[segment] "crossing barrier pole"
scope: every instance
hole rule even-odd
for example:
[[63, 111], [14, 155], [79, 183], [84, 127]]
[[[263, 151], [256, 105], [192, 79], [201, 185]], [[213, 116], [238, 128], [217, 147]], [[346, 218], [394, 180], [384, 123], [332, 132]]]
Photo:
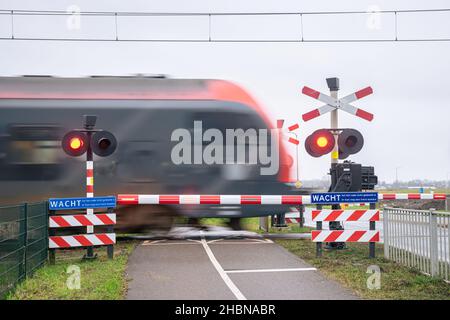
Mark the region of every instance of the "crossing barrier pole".
[[[322, 242], [316, 242], [316, 257], [321, 257], [322, 255]], [[322, 230], [322, 221], [316, 221], [316, 230]], [[323, 209], [322, 208], [322, 205], [316, 205], [316, 209], [319, 210]]]
[[[369, 242], [369, 258], [375, 258], [375, 247], [376, 243], [374, 242]], [[376, 221], [369, 221], [369, 230], [375, 230], [376, 228]], [[376, 203], [370, 203], [369, 208], [370, 209], [376, 209]]]
[[[114, 246], [112, 243], [111, 245], [107, 245], [107, 255], [109, 259], [113, 259], [114, 255]], [[108, 225], [107, 230], [108, 233], [113, 233], [114, 231], [114, 226], [112, 225]], [[114, 208], [108, 208], [107, 211], [108, 213], [112, 213], [114, 212]]]
[[[49, 258], [49, 263], [52, 265], [54, 265], [56, 260], [55, 253], [56, 253], [56, 249], [49, 248], [49, 245], [46, 246], [50, 249], [48, 250]], [[55, 236], [56, 234], [56, 230], [53, 228], [47, 228], [48, 232], [48, 236], [47, 239], [50, 239], [51, 236]], [[48, 210], [49, 216], [49, 217], [55, 215], [55, 211], [51, 210]]]

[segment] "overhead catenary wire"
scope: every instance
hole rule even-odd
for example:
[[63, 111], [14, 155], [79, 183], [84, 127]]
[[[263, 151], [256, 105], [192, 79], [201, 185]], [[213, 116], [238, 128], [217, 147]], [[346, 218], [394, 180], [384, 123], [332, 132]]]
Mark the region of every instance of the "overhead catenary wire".
[[[334, 43], [387, 42], [446, 42], [450, 41], [450, 36], [438, 37], [419, 37], [402, 38], [398, 36], [398, 21], [397, 17], [399, 13], [441, 13], [450, 12], [450, 8], [443, 8], [439, 9], [418, 9], [396, 10], [340, 11], [295, 12], [282, 11], [276, 12], [161, 12], [101, 11], [86, 11], [82, 12], [55, 10], [0, 10], [0, 15], [11, 15], [11, 36], [1, 36], [0, 40], [31, 41], [63, 41], [100, 42], [162, 42], [197, 43], [209, 43], [213, 42], [222, 43]], [[394, 30], [392, 38], [335, 38], [324, 39], [322, 38], [305, 37], [304, 30], [304, 16], [309, 15], [346, 15], [361, 14], [394, 14]], [[14, 25], [15, 23], [14, 16], [49, 16], [54, 15], [69, 16], [73, 15], [86, 16], [110, 16], [114, 18], [115, 36], [107, 37], [72, 37], [64, 36], [60, 37], [42, 36], [21, 36], [14, 33]], [[300, 29], [301, 33], [298, 38], [292, 39], [261, 39], [257, 38], [239, 39], [238, 38], [220, 39], [215, 38], [211, 31], [212, 19], [216, 16], [279, 16], [282, 15], [295, 15], [299, 16]], [[129, 38], [120, 37], [118, 32], [119, 26], [119, 17], [177, 17], [180, 16], [193, 16], [206, 17], [208, 21], [207, 37], [186, 39], [180, 38]]]

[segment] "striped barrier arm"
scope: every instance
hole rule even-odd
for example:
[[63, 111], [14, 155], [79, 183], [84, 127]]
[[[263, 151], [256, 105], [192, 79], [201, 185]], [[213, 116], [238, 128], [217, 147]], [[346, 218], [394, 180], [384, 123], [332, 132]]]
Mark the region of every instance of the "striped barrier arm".
[[115, 233], [103, 233], [99, 234], [88, 234], [65, 236], [49, 236], [49, 248], [52, 249], [62, 248], [81, 247], [90, 246], [111, 245], [116, 243], [116, 237]]
[[[178, 195], [134, 194], [119, 194], [116, 199], [119, 205], [157, 204], [171, 204], [180, 205], [184, 204], [188, 205], [190, 204], [197, 205], [201, 204], [220, 205], [224, 204], [229, 205], [290, 205], [311, 204], [311, 195]], [[445, 194], [379, 194], [379, 200], [425, 200], [429, 199], [440, 200], [445, 200]]]
[[314, 242], [379, 242], [380, 240], [379, 231], [375, 230], [358, 231], [352, 230], [311, 230], [311, 240]]
[[380, 193], [379, 196], [379, 200], [445, 200], [446, 196], [445, 194], [441, 194], [421, 193], [399, 193], [395, 194], [385, 193]]
[[317, 221], [345, 221], [349, 222], [354, 221], [379, 221], [380, 219], [379, 210], [312, 210], [312, 221], [316, 222]]
[[308, 195], [229, 195], [153, 195], [119, 194], [117, 198], [118, 205], [158, 204], [200, 204], [223, 205], [290, 205], [311, 204], [311, 197]]
[[76, 215], [55, 215], [49, 217], [49, 228], [75, 227], [84, 226], [88, 226], [111, 225], [116, 224], [116, 214], [112, 213], [106, 214], [100, 214], [88, 215], [84, 214]]

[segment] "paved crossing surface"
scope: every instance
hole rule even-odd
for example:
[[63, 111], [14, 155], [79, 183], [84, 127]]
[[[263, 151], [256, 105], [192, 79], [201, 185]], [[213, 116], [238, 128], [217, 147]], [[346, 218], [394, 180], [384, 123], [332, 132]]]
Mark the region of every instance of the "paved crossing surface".
[[335, 282], [325, 278], [313, 267], [270, 240], [261, 238], [246, 238], [238, 239], [200, 237], [193, 239], [167, 240], [145, 240], [138, 246], [130, 257], [127, 272], [130, 280], [127, 299], [192, 299], [196, 300], [211, 299], [235, 299], [239, 300], [268, 299], [358, 299], [355, 295]]

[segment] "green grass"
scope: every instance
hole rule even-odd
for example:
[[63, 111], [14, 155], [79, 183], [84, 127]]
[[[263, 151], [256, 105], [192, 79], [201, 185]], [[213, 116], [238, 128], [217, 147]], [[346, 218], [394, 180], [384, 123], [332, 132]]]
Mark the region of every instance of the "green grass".
[[[113, 300], [122, 299], [126, 293], [127, 287], [125, 276], [125, 270], [128, 258], [135, 245], [135, 242], [119, 242], [114, 247], [114, 259], [109, 260], [106, 255], [106, 248], [99, 248], [94, 251], [98, 254], [98, 259], [91, 261], [84, 261], [81, 259], [85, 251], [81, 249], [73, 250], [60, 250], [56, 251], [56, 261], [55, 265], [51, 265], [47, 264], [38, 270], [34, 275], [18, 285], [14, 291], [7, 296], [7, 299], [15, 300], [54, 299], [60, 299], [69, 300], [73, 299], [106, 300]], [[67, 268], [71, 265], [77, 265], [80, 269], [81, 280], [80, 289], [69, 290], [66, 283], [68, 277], [72, 275], [67, 273]]]
[[[321, 258], [315, 258], [315, 243], [305, 240], [276, 240], [276, 242], [301, 258], [319, 269], [325, 276], [338, 282], [350, 289], [363, 298], [370, 299], [415, 299], [424, 300], [443, 299], [450, 300], [450, 285], [441, 280], [424, 275], [417, 271], [400, 265], [396, 263], [383, 258], [383, 246], [377, 243], [376, 250], [377, 259], [368, 259], [368, 244], [356, 243], [347, 243], [349, 249], [333, 251], [324, 250]], [[380, 267], [381, 271], [381, 288], [371, 290], [367, 288], [367, 278], [371, 275], [365, 272], [370, 265], [376, 265]]]

